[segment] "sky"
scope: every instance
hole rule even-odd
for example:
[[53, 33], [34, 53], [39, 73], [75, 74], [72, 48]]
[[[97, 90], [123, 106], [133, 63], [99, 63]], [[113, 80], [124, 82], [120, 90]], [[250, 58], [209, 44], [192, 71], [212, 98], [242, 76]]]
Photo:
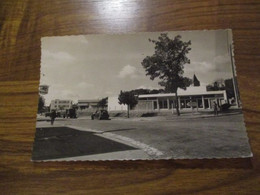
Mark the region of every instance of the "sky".
[[[159, 79], [150, 80], [141, 64], [142, 61], [145, 57], [154, 54], [154, 44], [148, 41], [149, 38], [156, 40], [161, 32], [153, 32], [151, 33], [120, 34], [104, 35], [87, 35], [67, 36], [45, 37], [41, 38], [41, 72], [40, 85], [49, 85], [49, 92], [44, 97], [47, 105], [54, 99], [72, 99], [75, 103], [80, 99], [95, 99], [113, 96], [118, 96], [121, 90], [125, 91], [139, 88], [154, 89], [163, 88], [158, 85]], [[210, 31], [181, 31], [167, 32], [169, 37], [173, 38], [177, 35], [181, 35], [183, 41], [191, 41], [191, 50], [188, 57], [192, 63], [184, 65], [184, 75], [190, 78], [195, 74], [203, 86], [212, 83], [218, 79], [232, 78], [231, 59], [228, 44], [232, 38], [231, 34], [226, 30], [212, 30]]]

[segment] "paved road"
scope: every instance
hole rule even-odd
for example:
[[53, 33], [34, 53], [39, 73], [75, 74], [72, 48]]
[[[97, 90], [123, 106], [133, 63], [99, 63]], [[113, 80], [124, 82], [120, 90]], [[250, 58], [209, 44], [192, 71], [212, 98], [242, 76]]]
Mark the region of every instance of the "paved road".
[[[55, 122], [57, 126], [66, 125], [81, 128], [81, 130], [87, 130], [101, 132], [103, 136], [114, 137], [125, 141], [125, 143], [135, 145], [141, 148], [150, 147], [160, 153], [159, 158], [176, 158], [180, 159], [185, 158], [220, 158], [243, 157], [247, 157], [251, 156], [251, 153], [246, 131], [243, 122], [243, 117], [240, 113], [236, 115], [222, 116], [216, 117], [189, 119], [185, 118], [169, 120], [163, 120], [163, 118], [157, 118], [135, 119], [123, 119], [101, 120], [103, 121], [95, 120], [93, 121], [87, 118], [83, 119], [69, 119]], [[43, 125], [47, 122], [40, 122], [36, 125]]]

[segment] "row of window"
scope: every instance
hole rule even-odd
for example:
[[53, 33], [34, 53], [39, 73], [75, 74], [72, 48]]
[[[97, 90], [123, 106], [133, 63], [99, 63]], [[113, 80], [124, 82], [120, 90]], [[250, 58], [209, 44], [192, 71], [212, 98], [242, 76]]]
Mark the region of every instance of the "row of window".
[[[203, 102], [204, 104], [204, 108], [208, 108], [212, 107], [213, 103], [213, 101], [218, 101], [216, 102], [220, 105], [224, 103], [224, 99], [220, 98], [221, 99], [204, 99], [204, 103], [201, 98], [199, 98], [195, 100], [185, 99], [181, 99], [180, 102], [180, 108], [191, 108], [191, 105], [193, 102], [195, 106], [193, 107], [203, 108]], [[167, 109], [176, 108], [176, 102], [173, 100], [169, 100], [169, 104], [167, 100], [159, 100], [159, 108], [162, 109]], [[158, 109], [158, 105], [157, 101], [153, 101], [153, 105], [154, 109]]]
[[[191, 98], [194, 99], [201, 98], [203, 96], [205, 98], [212, 98], [223, 97], [223, 94], [208, 94], [206, 95], [199, 95], [183, 96], [178, 96], [182, 99], [185, 99], [190, 100]], [[146, 98], [139, 98], [139, 100], [157, 100], [157, 97], [148, 97]], [[176, 98], [174, 97], [169, 97], [169, 99], [172, 98]], [[165, 98], [167, 98], [166, 96]]]

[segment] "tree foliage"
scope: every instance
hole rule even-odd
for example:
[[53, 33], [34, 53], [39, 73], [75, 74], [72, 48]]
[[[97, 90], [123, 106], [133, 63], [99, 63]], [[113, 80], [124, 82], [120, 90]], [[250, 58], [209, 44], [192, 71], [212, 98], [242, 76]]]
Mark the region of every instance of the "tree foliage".
[[138, 88], [140, 89], [136, 89], [129, 91], [131, 92], [135, 95], [150, 94], [155, 94], [164, 93], [164, 89], [148, 89]]
[[235, 93], [234, 89], [233, 80], [232, 78], [228, 79], [219, 79], [213, 82], [213, 83], [206, 86], [208, 92], [209, 91], [213, 91], [226, 90], [227, 95], [228, 99], [233, 98], [235, 98]]
[[97, 105], [98, 107], [103, 109], [107, 106], [108, 98], [107, 96], [106, 98], [102, 98], [98, 103]]
[[130, 108], [132, 108], [138, 103], [137, 99], [135, 95], [132, 91], [121, 91], [118, 98], [120, 106], [122, 104], [127, 105], [127, 115], [129, 119], [129, 112]]
[[[187, 55], [191, 49], [190, 46], [192, 41], [185, 42], [181, 40], [181, 36], [177, 35], [174, 39], [170, 39], [166, 33], [162, 33], [158, 38], [158, 40], [153, 40], [149, 39], [155, 46], [155, 50], [154, 54], [150, 56], [146, 56], [141, 63], [145, 70], [147, 76], [150, 76], [150, 79], [153, 80], [156, 78], [160, 79], [159, 85], [163, 86], [165, 88], [165, 92], [170, 92], [176, 94], [176, 100], [178, 99], [177, 91], [179, 87], [180, 88], [185, 90], [191, 83], [191, 79], [183, 76], [184, 70], [184, 64], [190, 64], [190, 61]], [[176, 106], [177, 110], [177, 114], [179, 115], [178, 100]]]
[[45, 100], [43, 96], [39, 95], [38, 106], [38, 113], [42, 112], [44, 108], [45, 102]]

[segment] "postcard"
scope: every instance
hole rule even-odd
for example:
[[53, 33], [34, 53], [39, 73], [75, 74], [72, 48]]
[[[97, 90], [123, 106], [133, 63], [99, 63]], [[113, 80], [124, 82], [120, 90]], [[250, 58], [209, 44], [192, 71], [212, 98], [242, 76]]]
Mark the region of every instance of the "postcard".
[[45, 37], [41, 38], [41, 73], [39, 91], [39, 98], [35, 138], [33, 146], [32, 160], [36, 161], [135, 160], [184, 159], [239, 158], [251, 157], [252, 155], [244, 122], [235, 66], [232, 36], [232, 29], [222, 30], [151, 32], [147, 32], [127, 34], [101, 34]]

